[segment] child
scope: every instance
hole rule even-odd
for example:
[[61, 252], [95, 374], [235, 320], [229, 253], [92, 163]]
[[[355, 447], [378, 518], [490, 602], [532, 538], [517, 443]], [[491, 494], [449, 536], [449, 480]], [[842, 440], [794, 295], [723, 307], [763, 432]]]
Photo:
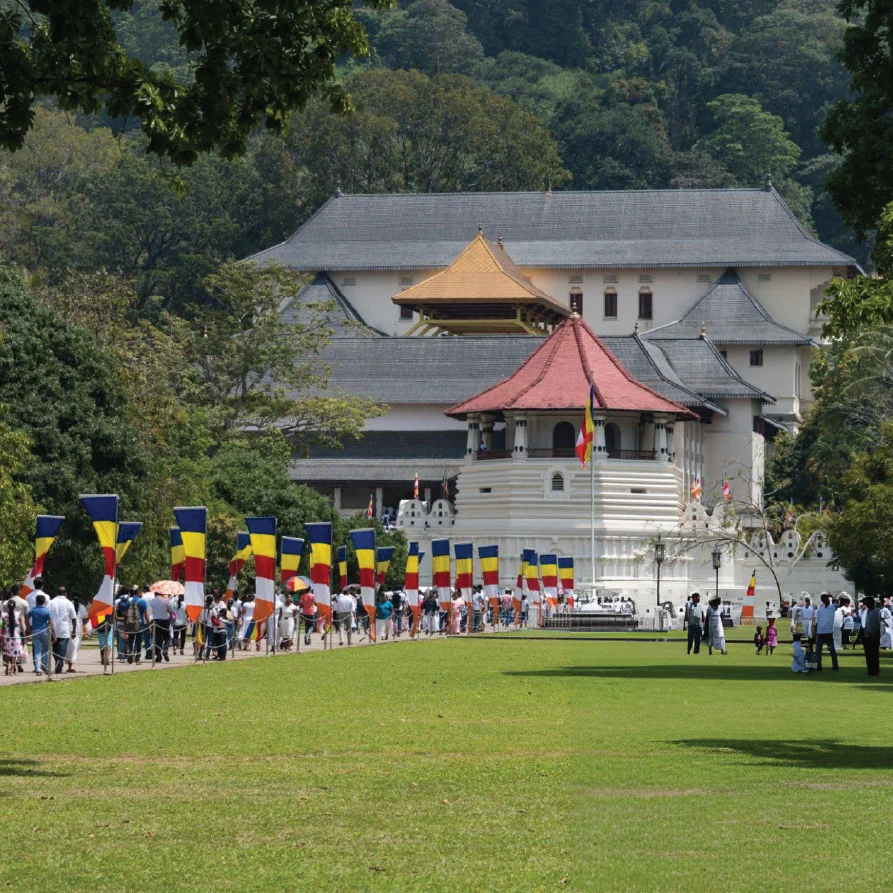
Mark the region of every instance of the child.
[[791, 667], [792, 672], [797, 673], [808, 673], [809, 671], [806, 666], [806, 657], [801, 644], [801, 633], [794, 633], [793, 638], [793, 659]]
[[762, 626], [757, 626], [753, 641], [757, 655], [760, 654], [765, 644], [765, 639], [763, 633]]
[[766, 646], [767, 654], [772, 654], [777, 646], [777, 629], [775, 625], [775, 618], [769, 619], [766, 635]]

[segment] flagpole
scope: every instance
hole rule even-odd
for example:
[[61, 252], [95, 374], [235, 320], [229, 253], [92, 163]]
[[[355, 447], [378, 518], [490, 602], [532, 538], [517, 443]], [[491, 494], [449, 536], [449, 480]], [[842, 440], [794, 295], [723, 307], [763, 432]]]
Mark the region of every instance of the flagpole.
[[595, 548], [595, 491], [594, 458], [591, 454], [590, 459], [590, 546], [591, 568], [593, 591], [595, 588], [596, 581]]

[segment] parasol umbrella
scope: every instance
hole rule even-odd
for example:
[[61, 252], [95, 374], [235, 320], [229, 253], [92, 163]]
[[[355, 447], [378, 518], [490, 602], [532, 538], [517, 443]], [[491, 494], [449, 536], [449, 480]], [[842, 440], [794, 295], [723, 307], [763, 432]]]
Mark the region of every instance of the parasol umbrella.
[[167, 596], [183, 595], [185, 591], [184, 585], [176, 581], [168, 580], [162, 580], [151, 584], [149, 588], [151, 592]]
[[293, 593], [306, 592], [310, 587], [310, 582], [309, 578], [301, 576], [297, 576], [290, 579], [285, 586], [286, 590]]

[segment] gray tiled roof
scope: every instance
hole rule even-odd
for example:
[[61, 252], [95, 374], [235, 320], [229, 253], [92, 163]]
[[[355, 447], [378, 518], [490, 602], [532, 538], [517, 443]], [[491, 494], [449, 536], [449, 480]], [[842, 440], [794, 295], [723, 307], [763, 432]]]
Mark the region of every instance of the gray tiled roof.
[[686, 386], [709, 400], [733, 398], [751, 398], [773, 403], [775, 399], [745, 381], [724, 358], [708, 338], [678, 339], [654, 339], [650, 341], [659, 347]]
[[312, 281], [301, 289], [296, 296], [286, 299], [279, 308], [280, 318], [284, 323], [293, 324], [305, 322], [311, 314], [305, 304], [334, 304], [334, 310], [328, 314], [327, 322], [335, 335], [366, 334], [376, 331], [369, 328], [362, 317], [331, 279], [324, 273], [318, 273]]
[[735, 189], [731, 190], [667, 190], [595, 192], [407, 194], [350, 195], [333, 197], [288, 240], [254, 255], [256, 261], [273, 261], [297, 270], [431, 269], [448, 266], [473, 238], [480, 223], [490, 239], [501, 234], [512, 257], [520, 267], [611, 268], [802, 266], [856, 265], [856, 260], [809, 237], [774, 190]]
[[678, 320], [652, 330], [644, 337], [651, 338], [698, 338], [702, 325], [706, 325], [706, 334], [715, 344], [790, 345], [809, 345], [813, 343], [809, 337], [776, 322], [755, 297], [747, 290], [734, 269], [728, 269], [709, 292]]

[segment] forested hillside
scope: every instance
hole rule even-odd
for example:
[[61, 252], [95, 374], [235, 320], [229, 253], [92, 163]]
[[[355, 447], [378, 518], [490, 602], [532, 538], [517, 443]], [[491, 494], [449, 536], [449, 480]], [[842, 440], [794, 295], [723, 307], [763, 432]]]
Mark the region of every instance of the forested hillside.
[[[61, 269], [111, 269], [133, 279], [143, 304], [184, 312], [201, 297], [200, 280], [229, 258], [242, 258], [287, 236], [340, 185], [345, 191], [677, 188], [762, 185], [770, 178], [808, 228], [836, 247], [867, 257], [832, 207], [822, 183], [837, 162], [817, 134], [827, 109], [844, 95], [848, 76], [835, 57], [846, 26], [830, 0], [653, 0], [454, 0], [415, 0], [389, 12], [355, 11], [372, 38], [370, 59], [342, 59], [341, 74], [354, 99], [354, 115], [333, 115], [323, 101], [313, 101], [293, 118], [285, 136], [257, 132], [243, 158], [230, 163], [210, 155], [176, 171], [181, 187], [175, 190], [161, 162], [145, 152], [146, 138], [128, 121], [65, 114], [44, 106], [21, 152], [0, 154], [0, 258], [23, 265], [52, 284]], [[137, 0], [131, 12], [117, 14], [118, 36], [126, 50], [188, 82], [192, 64], [151, 0]]]

